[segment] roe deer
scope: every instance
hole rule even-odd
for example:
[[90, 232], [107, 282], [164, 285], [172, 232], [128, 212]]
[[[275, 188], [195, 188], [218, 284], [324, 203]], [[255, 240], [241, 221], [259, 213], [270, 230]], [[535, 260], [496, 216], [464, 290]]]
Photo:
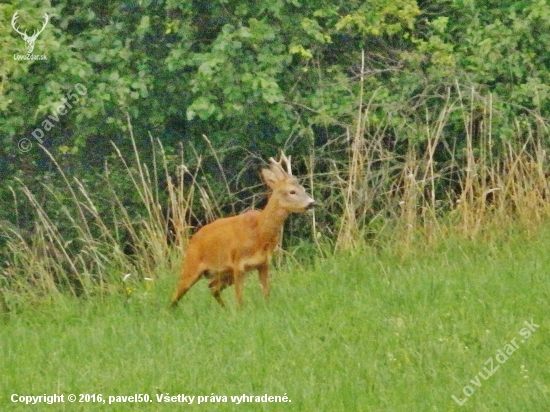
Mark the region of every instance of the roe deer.
[[[237, 303], [242, 308], [244, 274], [257, 268], [264, 297], [267, 298], [269, 294], [269, 281], [268, 266], [271, 255], [278, 243], [283, 223], [291, 212], [298, 213], [303, 212], [313, 207], [314, 201], [291, 173], [290, 158], [282, 154], [279, 163], [270, 157], [270, 169], [262, 169], [261, 176], [272, 191], [265, 208], [261, 211], [251, 210], [236, 216], [219, 219], [201, 228], [191, 239], [188, 246], [184, 265], [179, 282], [171, 300], [171, 307], [175, 307], [180, 298], [203, 276], [213, 280], [208, 285], [213, 296], [221, 306], [226, 306], [220, 294], [222, 290], [234, 283]], [[283, 160], [286, 164], [287, 170], [282, 169]]]

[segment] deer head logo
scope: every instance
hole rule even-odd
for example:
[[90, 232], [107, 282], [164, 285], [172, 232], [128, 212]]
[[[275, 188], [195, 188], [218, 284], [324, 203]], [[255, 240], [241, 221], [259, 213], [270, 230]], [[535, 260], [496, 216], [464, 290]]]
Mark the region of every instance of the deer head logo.
[[28, 54], [32, 53], [38, 36], [45, 28], [49, 20], [48, 14], [44, 14], [45, 20], [41, 29], [33, 33], [32, 36], [28, 36], [26, 32], [21, 32], [16, 25], [16, 21], [18, 17], [18, 11], [16, 11], [12, 19], [12, 26], [15, 31], [22, 36], [23, 39], [26, 43], [26, 49]]

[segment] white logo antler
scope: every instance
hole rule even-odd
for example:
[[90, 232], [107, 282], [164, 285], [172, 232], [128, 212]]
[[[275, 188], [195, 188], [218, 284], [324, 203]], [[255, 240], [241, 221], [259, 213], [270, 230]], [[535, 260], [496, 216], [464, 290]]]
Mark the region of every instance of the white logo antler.
[[45, 28], [49, 20], [49, 18], [47, 14], [44, 15], [45, 21], [41, 29], [34, 32], [32, 36], [28, 36], [26, 32], [21, 32], [16, 25], [16, 21], [18, 17], [18, 11], [16, 11], [12, 19], [12, 26], [15, 31], [22, 36], [23, 40], [27, 43], [26, 49], [28, 54], [32, 54], [35, 44], [36, 40], [38, 36]]

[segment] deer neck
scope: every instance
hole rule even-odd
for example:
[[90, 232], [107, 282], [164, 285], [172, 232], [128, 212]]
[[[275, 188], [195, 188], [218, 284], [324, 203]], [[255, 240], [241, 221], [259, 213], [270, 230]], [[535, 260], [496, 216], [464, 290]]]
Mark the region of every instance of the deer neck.
[[273, 196], [271, 196], [266, 206], [261, 213], [259, 221], [259, 227], [260, 237], [270, 244], [274, 248], [278, 242], [279, 238], [284, 222], [288, 216], [289, 212], [280, 207], [278, 200]]

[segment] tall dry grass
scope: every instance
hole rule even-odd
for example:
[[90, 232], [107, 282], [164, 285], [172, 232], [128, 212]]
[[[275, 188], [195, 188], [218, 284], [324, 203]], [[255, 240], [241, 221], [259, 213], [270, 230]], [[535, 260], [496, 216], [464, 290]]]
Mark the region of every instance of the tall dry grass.
[[[407, 131], [404, 139], [394, 133], [395, 140], [408, 141], [406, 151], [400, 154], [386, 143], [390, 125], [370, 126], [367, 118], [372, 104], [364, 105], [360, 95], [358, 105], [364, 109], [357, 115], [357, 128], [353, 138], [345, 138], [349, 161], [333, 165], [332, 170], [316, 184], [332, 188], [329, 207], [340, 212], [335, 244], [337, 248], [351, 248], [359, 241], [368, 239], [371, 228], [376, 227], [378, 233], [386, 231], [393, 245], [406, 248], [418, 240], [428, 243], [454, 230], [469, 238], [476, 238], [483, 230], [518, 222], [527, 227], [534, 227], [547, 218], [550, 211], [548, 197], [548, 124], [539, 115], [516, 119], [513, 137], [494, 136], [494, 122], [502, 120], [493, 106], [492, 95], [482, 96], [472, 88], [466, 89], [457, 83], [453, 87], [449, 87], [440, 99], [437, 113], [427, 106], [424, 126], [405, 124], [399, 131]], [[457, 132], [456, 115], [462, 119], [462, 126]], [[336, 153], [333, 148], [327, 147], [325, 152]], [[410, 135], [418, 137], [415, 143]]]
[[[370, 112], [376, 109], [375, 92], [365, 103], [364, 79], [361, 75], [356, 116], [342, 136], [302, 157], [294, 156], [318, 205], [313, 215], [296, 217], [287, 228], [287, 237], [299, 237], [314, 245], [311, 254], [330, 253], [336, 250], [361, 250], [364, 244], [406, 251], [418, 245], [429, 245], [453, 232], [473, 239], [496, 227], [517, 222], [531, 229], [548, 217], [548, 131], [546, 121], [535, 114], [516, 120], [512, 138], [504, 138], [495, 131], [503, 120], [492, 99], [457, 83], [448, 87], [435, 104], [426, 102], [424, 122], [391, 123], [389, 118], [373, 124]], [[202, 157], [195, 153], [193, 166], [186, 165], [182, 152], [177, 162], [167, 156], [161, 141], [149, 135], [153, 155], [148, 162], [142, 160], [129, 119], [128, 130], [133, 149], [131, 153], [124, 153], [113, 143], [117, 171], [123, 170], [141, 214], [128, 204], [129, 193], [121, 192], [111, 163], [106, 163], [103, 176], [104, 188], [100, 196], [76, 176], [67, 176], [52, 154], [44, 148], [65, 186], [54, 189], [46, 184], [47, 205], [23, 182], [12, 188], [15, 222], [0, 222], [0, 233], [5, 239], [7, 259], [0, 274], [0, 308], [16, 308], [19, 297], [42, 298], [66, 292], [85, 296], [116, 292], [131, 293], [133, 285], [154, 281], [160, 273], [177, 273], [188, 239], [197, 221], [208, 222], [227, 213], [227, 203], [243, 195], [232, 191], [216, 148], [204, 137], [219, 172], [214, 182], [202, 174]], [[32, 210], [33, 227], [24, 231], [18, 223], [19, 215]], [[250, 193], [265, 193], [265, 187], [244, 188]], [[257, 194], [243, 200], [248, 206], [254, 206]]]
[[[45, 185], [48, 206], [44, 207], [45, 198], [40, 198], [21, 180], [18, 187], [11, 188], [16, 216], [29, 206], [35, 223], [31, 229], [23, 230], [16, 223], [0, 222], [0, 234], [4, 237], [9, 261], [5, 262], [0, 278], [1, 300], [5, 307], [17, 306], [18, 297], [41, 298], [67, 292], [80, 296], [94, 295], [122, 290], [131, 293], [133, 284], [144, 281], [153, 282], [160, 272], [176, 271], [186, 243], [191, 232], [190, 221], [193, 217], [192, 205], [196, 196], [207, 211], [214, 210], [211, 200], [216, 197], [207, 186], [201, 185], [196, 175], [200, 169], [199, 157], [192, 173], [181, 160], [175, 170], [171, 170], [161, 141], [150, 136], [150, 143], [153, 150], [152, 163], [148, 165], [140, 159], [131, 124], [128, 118], [128, 129], [133, 148], [132, 156], [124, 155], [114, 143], [113, 148], [119, 160], [118, 170], [123, 169], [138, 202], [137, 209], [145, 211], [144, 215], [136, 216], [128, 205], [128, 193], [121, 192], [117, 180], [121, 177], [113, 178], [111, 165], [106, 163], [103, 176], [97, 178], [105, 183], [101, 196], [88, 190], [85, 184], [76, 176], [68, 177], [51, 152], [42, 147], [66, 185], [55, 189]], [[105, 192], [110, 206], [105, 207]], [[161, 181], [166, 183], [160, 188]]]

